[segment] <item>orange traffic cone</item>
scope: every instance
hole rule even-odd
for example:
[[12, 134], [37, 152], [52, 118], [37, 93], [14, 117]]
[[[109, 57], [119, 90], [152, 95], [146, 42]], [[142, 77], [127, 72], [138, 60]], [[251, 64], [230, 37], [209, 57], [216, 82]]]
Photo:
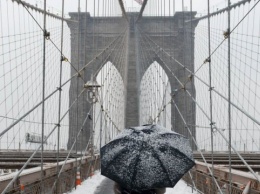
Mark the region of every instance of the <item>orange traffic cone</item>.
[[25, 186], [22, 184], [20, 184], [20, 193], [23, 194], [24, 194], [24, 192]]
[[81, 185], [81, 181], [80, 172], [78, 169], [76, 177], [76, 186]]

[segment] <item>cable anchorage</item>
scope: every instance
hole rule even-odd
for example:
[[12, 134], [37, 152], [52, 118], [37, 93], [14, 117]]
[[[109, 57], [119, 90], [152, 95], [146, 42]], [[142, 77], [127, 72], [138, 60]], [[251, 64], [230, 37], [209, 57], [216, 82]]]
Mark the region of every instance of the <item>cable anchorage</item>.
[[49, 32], [46, 30], [44, 30], [44, 36], [46, 40], [50, 40], [50, 32]]
[[188, 77], [189, 81], [192, 81], [193, 77], [193, 75], [191, 73]]
[[215, 87], [209, 87], [209, 90], [207, 91], [213, 91]]
[[203, 63], [203, 64], [210, 63], [211, 62], [211, 58], [209, 57], [205, 59]]
[[68, 62], [68, 58], [66, 58], [63, 54], [61, 57], [61, 61]]
[[56, 87], [58, 91], [62, 91], [62, 88], [60, 87]]
[[225, 39], [229, 38], [229, 37], [231, 33], [229, 27], [227, 30], [223, 32], [223, 35]]
[[83, 71], [77, 73], [77, 77], [82, 77], [83, 73]]
[[215, 122], [211, 122], [210, 125], [212, 126], [216, 124]]

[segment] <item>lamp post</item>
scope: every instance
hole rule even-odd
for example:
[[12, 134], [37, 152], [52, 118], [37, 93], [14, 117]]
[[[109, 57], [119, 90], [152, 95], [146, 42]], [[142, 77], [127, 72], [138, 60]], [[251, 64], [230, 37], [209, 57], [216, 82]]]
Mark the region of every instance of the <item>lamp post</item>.
[[95, 122], [95, 104], [98, 100], [98, 89], [101, 87], [93, 76], [92, 74], [91, 79], [91, 80], [87, 82], [84, 86], [87, 90], [87, 101], [92, 104], [92, 117], [93, 121], [92, 128], [92, 132], [90, 137], [91, 139], [89, 146], [91, 150], [91, 156], [94, 157], [94, 140]]

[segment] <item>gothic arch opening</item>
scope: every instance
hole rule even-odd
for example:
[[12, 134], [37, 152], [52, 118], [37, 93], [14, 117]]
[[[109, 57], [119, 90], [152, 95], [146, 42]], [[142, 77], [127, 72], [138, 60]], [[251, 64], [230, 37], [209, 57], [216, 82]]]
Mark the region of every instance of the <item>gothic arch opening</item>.
[[118, 70], [112, 62], [108, 61], [102, 68], [97, 75], [96, 80], [100, 86], [98, 93], [98, 101], [99, 102], [95, 103], [93, 116], [94, 146], [98, 149], [103, 145], [104, 145], [114, 138], [125, 126], [125, 98], [124, 85], [123, 80]]
[[172, 129], [171, 124], [171, 86], [170, 81], [166, 73], [163, 69], [158, 62], [154, 61], [149, 67], [146, 71], [142, 77], [140, 85], [140, 89], [139, 112], [140, 117], [139, 119], [140, 125], [151, 123], [156, 123], [169, 129]]

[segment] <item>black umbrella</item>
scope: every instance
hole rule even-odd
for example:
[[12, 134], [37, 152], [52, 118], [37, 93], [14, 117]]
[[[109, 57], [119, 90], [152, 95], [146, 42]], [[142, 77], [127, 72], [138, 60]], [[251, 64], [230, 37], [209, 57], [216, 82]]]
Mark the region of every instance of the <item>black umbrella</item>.
[[174, 187], [175, 185], [187, 171], [193, 167], [195, 163], [193, 162], [192, 151], [187, 138], [177, 133], [168, 130], [158, 125], [145, 125], [147, 126], [136, 127], [124, 130], [113, 140], [101, 148], [101, 174], [113, 180], [122, 186], [128, 189], [137, 191], [157, 188], [170, 187]]

